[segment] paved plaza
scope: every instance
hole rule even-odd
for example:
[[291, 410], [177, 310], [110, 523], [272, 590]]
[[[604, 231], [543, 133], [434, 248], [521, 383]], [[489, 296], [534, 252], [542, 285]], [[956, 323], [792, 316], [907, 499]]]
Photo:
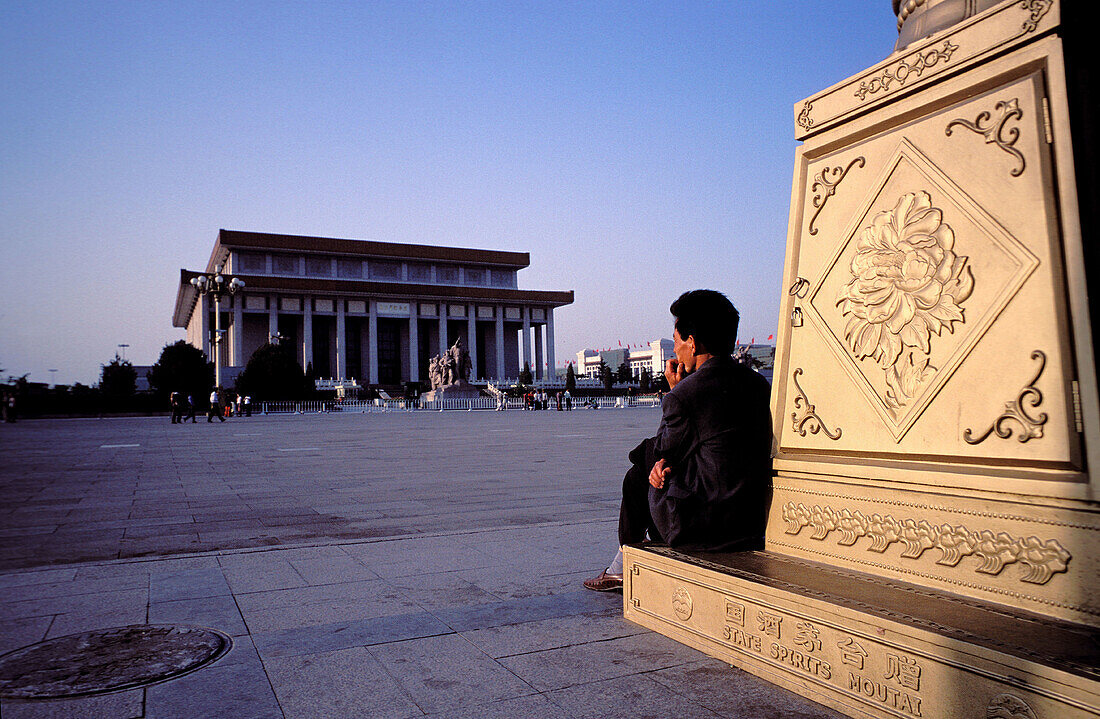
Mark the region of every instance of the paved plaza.
[[0, 703], [2, 717], [188, 717], [584, 717], [833, 717], [837, 714], [622, 619], [622, 595], [592, 593], [580, 587], [613, 553], [619, 491], [628, 449], [655, 428], [659, 415], [653, 408], [571, 412], [433, 412], [272, 416], [174, 426], [165, 418], [24, 421], [0, 429], [0, 654], [50, 638], [91, 630], [144, 623], [202, 625], [232, 636], [233, 648], [217, 662], [174, 681], [82, 699]]

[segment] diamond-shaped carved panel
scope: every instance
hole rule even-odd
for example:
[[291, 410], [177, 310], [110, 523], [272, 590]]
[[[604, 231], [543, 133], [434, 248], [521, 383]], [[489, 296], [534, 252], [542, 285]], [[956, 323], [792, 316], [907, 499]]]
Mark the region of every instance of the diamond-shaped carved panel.
[[806, 314], [894, 437], [899, 443], [1040, 263], [1037, 258], [911, 143], [904, 139], [863, 203], [857, 208], [833, 255], [820, 271], [807, 299]]

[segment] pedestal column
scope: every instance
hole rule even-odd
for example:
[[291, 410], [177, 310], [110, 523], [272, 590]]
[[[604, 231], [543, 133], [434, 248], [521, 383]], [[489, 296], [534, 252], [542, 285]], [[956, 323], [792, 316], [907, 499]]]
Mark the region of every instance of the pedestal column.
[[306, 297], [302, 299], [303, 305], [303, 363], [304, 369], [308, 369], [313, 360], [313, 338], [312, 315], [312, 298]]
[[368, 353], [369, 371], [368, 375], [370, 384], [377, 384], [379, 380], [378, 355], [378, 334], [377, 301], [372, 299], [369, 303], [368, 326]]
[[409, 333], [409, 369], [410, 381], [419, 381], [419, 351], [417, 303], [411, 301], [410, 306]]
[[546, 309], [547, 316], [546, 331], [546, 365], [549, 371], [549, 377], [552, 381], [556, 379], [556, 367], [553, 317], [553, 307]]
[[336, 299], [336, 371], [337, 379], [344, 379], [346, 375], [346, 330], [345, 307], [344, 299]]
[[535, 378], [540, 380], [544, 378], [545, 360], [543, 348], [543, 338], [541, 325], [534, 325], [534, 342]]
[[522, 361], [529, 369], [531, 366], [531, 338], [530, 309], [527, 305], [522, 308]]
[[269, 339], [278, 333], [278, 316], [277, 307], [278, 297], [270, 297], [268, 311], [269, 319]]
[[446, 303], [439, 303], [439, 323], [438, 342], [439, 356], [443, 356], [446, 352], [448, 348], [447, 331], [447, 316], [449, 312], [449, 305]]
[[213, 361], [213, 354], [211, 349], [210, 324], [209, 319], [210, 307], [207, 294], [200, 294], [196, 304], [196, 311], [198, 315], [196, 327], [197, 339], [200, 348], [206, 354], [208, 361]]
[[476, 315], [477, 309], [475, 304], [469, 304], [467, 307], [467, 347], [472, 367], [470, 380], [475, 379], [478, 373], [478, 352], [477, 348]]
[[238, 294], [232, 297], [233, 307], [231, 354], [231, 365], [237, 367], [242, 366], [244, 362], [243, 357], [243, 297]]
[[504, 305], [498, 305], [495, 309], [495, 335], [496, 357], [496, 375], [495, 379], [500, 380], [505, 378], [504, 337]]

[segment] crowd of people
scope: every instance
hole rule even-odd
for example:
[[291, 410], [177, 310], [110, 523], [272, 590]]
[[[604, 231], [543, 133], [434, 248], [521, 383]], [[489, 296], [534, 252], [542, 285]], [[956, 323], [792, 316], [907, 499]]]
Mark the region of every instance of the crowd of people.
[[[207, 422], [212, 422], [216, 418], [222, 422], [234, 415], [238, 416], [251, 417], [252, 411], [252, 402], [250, 396], [233, 393], [231, 397], [216, 388], [210, 392], [208, 401]], [[186, 395], [175, 391], [170, 394], [171, 416], [171, 423], [176, 424], [186, 423], [189, 419], [192, 423], [197, 422], [196, 413], [197, 409], [193, 395]]]
[[[545, 410], [549, 409], [551, 401], [555, 403], [557, 411], [571, 411], [573, 407], [573, 401], [571, 393], [567, 390], [550, 395], [546, 390], [531, 390], [523, 395], [524, 405], [523, 410], [528, 411]], [[504, 410], [505, 406], [502, 394], [496, 410]]]

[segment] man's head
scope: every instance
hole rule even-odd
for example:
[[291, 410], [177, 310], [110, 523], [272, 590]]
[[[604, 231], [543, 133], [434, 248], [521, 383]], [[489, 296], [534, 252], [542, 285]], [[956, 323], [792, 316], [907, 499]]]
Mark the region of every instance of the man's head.
[[702, 354], [721, 356], [731, 354], [734, 348], [739, 322], [739, 313], [724, 294], [713, 290], [700, 289], [686, 292], [671, 304], [670, 311], [675, 319], [676, 350], [679, 361], [687, 366], [688, 371], [694, 370], [694, 362], [688, 362], [679, 355], [692, 356]]

